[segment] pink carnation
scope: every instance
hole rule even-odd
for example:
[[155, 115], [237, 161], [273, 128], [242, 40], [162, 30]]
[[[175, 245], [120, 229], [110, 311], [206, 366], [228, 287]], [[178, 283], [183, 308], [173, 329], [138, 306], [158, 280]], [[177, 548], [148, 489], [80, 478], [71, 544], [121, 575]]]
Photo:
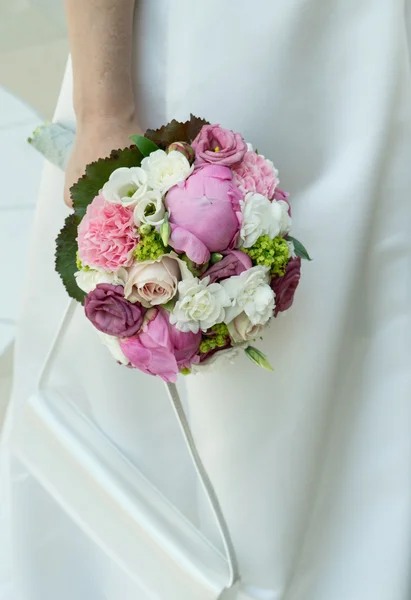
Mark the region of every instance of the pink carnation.
[[251, 192], [259, 193], [271, 200], [274, 195], [276, 187], [279, 182], [276, 171], [272, 162], [266, 159], [262, 156], [253, 151], [247, 151], [240, 165], [233, 169], [233, 181], [244, 193]]
[[109, 271], [115, 271], [121, 267], [130, 266], [133, 260], [132, 252], [138, 241], [134, 231], [133, 211], [120, 205], [107, 202], [102, 195], [98, 195], [88, 207], [85, 215], [78, 228], [78, 254], [80, 259], [85, 265], [100, 268]]

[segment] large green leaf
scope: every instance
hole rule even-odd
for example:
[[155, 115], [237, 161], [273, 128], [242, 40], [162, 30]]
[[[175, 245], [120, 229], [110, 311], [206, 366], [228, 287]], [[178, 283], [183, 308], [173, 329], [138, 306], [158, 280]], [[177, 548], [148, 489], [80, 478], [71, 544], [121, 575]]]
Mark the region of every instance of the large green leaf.
[[141, 154], [145, 157], [149, 156], [153, 152], [154, 152], [160, 148], [157, 145], [149, 139], [144, 136], [138, 135], [131, 135], [130, 139], [137, 147]]
[[145, 137], [149, 139], [162, 149], [166, 149], [171, 143], [179, 141], [186, 142], [191, 144], [196, 137], [203, 126], [209, 124], [209, 122], [203, 119], [196, 117], [191, 114], [190, 119], [184, 123], [174, 120], [157, 130], [147, 130]]
[[312, 260], [303, 244], [296, 239], [290, 236], [287, 236], [287, 240], [293, 242], [296, 256], [306, 260], [310, 261]]
[[125, 149], [113, 151], [109, 157], [103, 158], [88, 165], [85, 173], [70, 189], [70, 194], [73, 201], [73, 205], [76, 215], [81, 219], [84, 215], [88, 206], [100, 191], [109, 178], [112, 172], [121, 167], [130, 167], [141, 165], [142, 155], [136, 147], [133, 146]]
[[81, 303], [84, 303], [85, 294], [77, 285], [74, 274], [78, 269], [76, 264], [77, 242], [77, 228], [80, 220], [74, 213], [66, 218], [64, 227], [60, 232], [56, 240], [56, 256], [55, 264], [56, 270], [59, 274], [69, 296]]

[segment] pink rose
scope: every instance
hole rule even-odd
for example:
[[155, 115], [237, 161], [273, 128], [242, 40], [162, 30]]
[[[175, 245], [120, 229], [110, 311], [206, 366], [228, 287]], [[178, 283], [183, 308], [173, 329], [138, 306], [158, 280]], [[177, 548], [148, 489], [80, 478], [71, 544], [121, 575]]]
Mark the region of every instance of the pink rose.
[[118, 337], [126, 337], [135, 335], [142, 326], [145, 309], [138, 303], [132, 304], [124, 298], [124, 291], [122, 286], [116, 286], [109, 284], [98, 284], [96, 288], [87, 295], [85, 302], [85, 312], [87, 317], [98, 330], [106, 334]]
[[274, 314], [275, 317], [281, 312], [288, 310], [292, 306], [295, 292], [299, 284], [301, 273], [301, 258], [294, 258], [288, 262], [284, 276], [277, 276], [272, 279], [271, 286], [275, 294], [275, 302], [276, 304]]
[[242, 162], [233, 169], [233, 182], [245, 193], [252, 192], [261, 194], [271, 200], [274, 195], [276, 187], [279, 182], [276, 171], [272, 162], [266, 159], [262, 156], [253, 151], [247, 151]]
[[133, 366], [148, 374], [157, 375], [167, 382], [175, 382], [179, 371], [184, 367], [189, 367], [192, 361], [199, 362], [195, 356], [198, 351], [202, 337], [200, 332], [196, 334], [190, 333], [184, 333], [177, 330], [170, 324], [168, 314], [164, 309], [150, 309], [147, 313], [142, 329], [139, 334], [120, 341], [121, 350]]
[[121, 267], [130, 266], [133, 260], [132, 252], [139, 240], [134, 233], [133, 210], [120, 205], [107, 202], [102, 195], [98, 195], [87, 208], [86, 214], [83, 218], [78, 228], [78, 254], [80, 259], [85, 265], [100, 268], [109, 271], [115, 271]]
[[198, 135], [192, 144], [196, 155], [195, 165], [198, 166], [208, 163], [213, 164], [218, 164], [223, 166], [232, 167], [236, 166], [242, 161], [247, 150], [247, 146], [241, 135], [230, 130], [224, 129], [217, 125], [204, 125]]
[[180, 185], [175, 186], [168, 192], [165, 202], [170, 214], [169, 220], [172, 232], [169, 244], [179, 253], [185, 253], [195, 264], [204, 264], [210, 259], [210, 252], [221, 252], [227, 249], [238, 234], [240, 228], [239, 221], [241, 213], [240, 202], [243, 196], [239, 189], [233, 184], [231, 171], [226, 167], [215, 165], [207, 165], [194, 173]]
[[230, 250], [223, 253], [225, 258], [210, 267], [200, 278], [210, 277], [210, 284], [234, 276], [239, 275], [252, 267], [252, 261], [250, 257], [242, 251], [236, 250]]

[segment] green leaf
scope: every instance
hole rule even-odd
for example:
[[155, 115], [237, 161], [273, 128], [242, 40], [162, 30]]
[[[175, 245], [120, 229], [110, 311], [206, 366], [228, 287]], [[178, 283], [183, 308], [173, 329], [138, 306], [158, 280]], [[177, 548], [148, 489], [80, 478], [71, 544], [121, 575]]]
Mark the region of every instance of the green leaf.
[[274, 371], [267, 358], [266, 355], [256, 348], [249, 345], [245, 350], [245, 354], [247, 355], [249, 359], [260, 367], [265, 369], [269, 371]]
[[108, 180], [113, 171], [121, 167], [131, 167], [141, 165], [142, 156], [139, 150], [134, 146], [125, 149], [113, 151], [109, 156], [87, 165], [85, 174], [70, 188], [70, 194], [73, 201], [73, 205], [76, 215], [81, 219], [85, 214], [87, 207], [99, 193], [103, 186]]
[[170, 300], [166, 303], [160, 306], [169, 312], [172, 312], [176, 304], [177, 300], [177, 296], [176, 296]]
[[130, 138], [144, 157], [148, 156], [153, 152], [159, 149], [159, 148], [154, 142], [147, 138], [143, 136], [139, 135], [131, 135]]
[[64, 227], [60, 232], [56, 240], [55, 267], [61, 278], [68, 294], [71, 297], [79, 302], [83, 303], [86, 294], [78, 287], [73, 273], [78, 272], [77, 263], [77, 229], [79, 220], [74, 213], [66, 218]]
[[300, 242], [296, 239], [290, 236], [287, 236], [287, 241], [289, 241], [293, 242], [296, 256], [301, 258], [310, 261], [312, 260], [307, 251], [301, 242]]
[[171, 122], [157, 130], [146, 130], [145, 137], [149, 139], [162, 149], [166, 149], [171, 143], [181, 141], [191, 144], [196, 137], [203, 126], [209, 124], [209, 122], [203, 119], [196, 117], [191, 114], [190, 116], [190, 120], [183, 123], [173, 120]]
[[168, 221], [168, 213], [166, 212], [164, 217], [164, 221], [160, 227], [160, 235], [163, 243], [166, 248], [168, 245], [169, 240], [171, 232], [171, 228]]

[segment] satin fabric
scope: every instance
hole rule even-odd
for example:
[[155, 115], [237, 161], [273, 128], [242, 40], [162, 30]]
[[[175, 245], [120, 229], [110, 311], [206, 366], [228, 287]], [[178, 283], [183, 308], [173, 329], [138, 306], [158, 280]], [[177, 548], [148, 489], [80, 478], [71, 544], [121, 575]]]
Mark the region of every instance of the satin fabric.
[[[303, 264], [302, 279], [292, 311], [273, 322], [261, 345], [275, 368], [274, 375], [260, 371], [245, 358], [206, 374], [184, 378], [179, 382], [199, 448], [219, 496], [238, 552], [243, 579], [257, 597], [272, 600], [408, 600], [411, 551], [411, 239], [409, 233], [411, 221], [411, 70], [410, 65], [411, 5], [409, 0], [293, 0], [224, 1], [142, 0], [136, 9], [135, 57], [136, 93], [143, 126], [155, 127], [173, 118], [186, 119], [190, 112], [243, 133], [280, 171], [281, 185], [291, 193], [294, 235], [303, 241], [315, 260]], [[2, 446], [2, 511], [1, 600], [129, 599], [137, 594], [134, 586], [101, 548], [71, 521], [57, 499], [42, 489], [32, 471], [13, 456], [8, 443], [25, 402], [36, 387], [36, 379], [65, 305], [66, 295], [53, 269], [54, 239], [66, 213], [62, 202], [63, 174], [46, 165], [38, 205], [24, 305], [16, 347], [14, 392]], [[115, 365], [78, 309], [51, 374], [50, 383], [68, 393], [85, 416], [177, 506], [180, 511], [218, 546], [219, 540], [167, 402], [161, 382]], [[55, 119], [73, 121], [71, 69], [69, 65]]]

